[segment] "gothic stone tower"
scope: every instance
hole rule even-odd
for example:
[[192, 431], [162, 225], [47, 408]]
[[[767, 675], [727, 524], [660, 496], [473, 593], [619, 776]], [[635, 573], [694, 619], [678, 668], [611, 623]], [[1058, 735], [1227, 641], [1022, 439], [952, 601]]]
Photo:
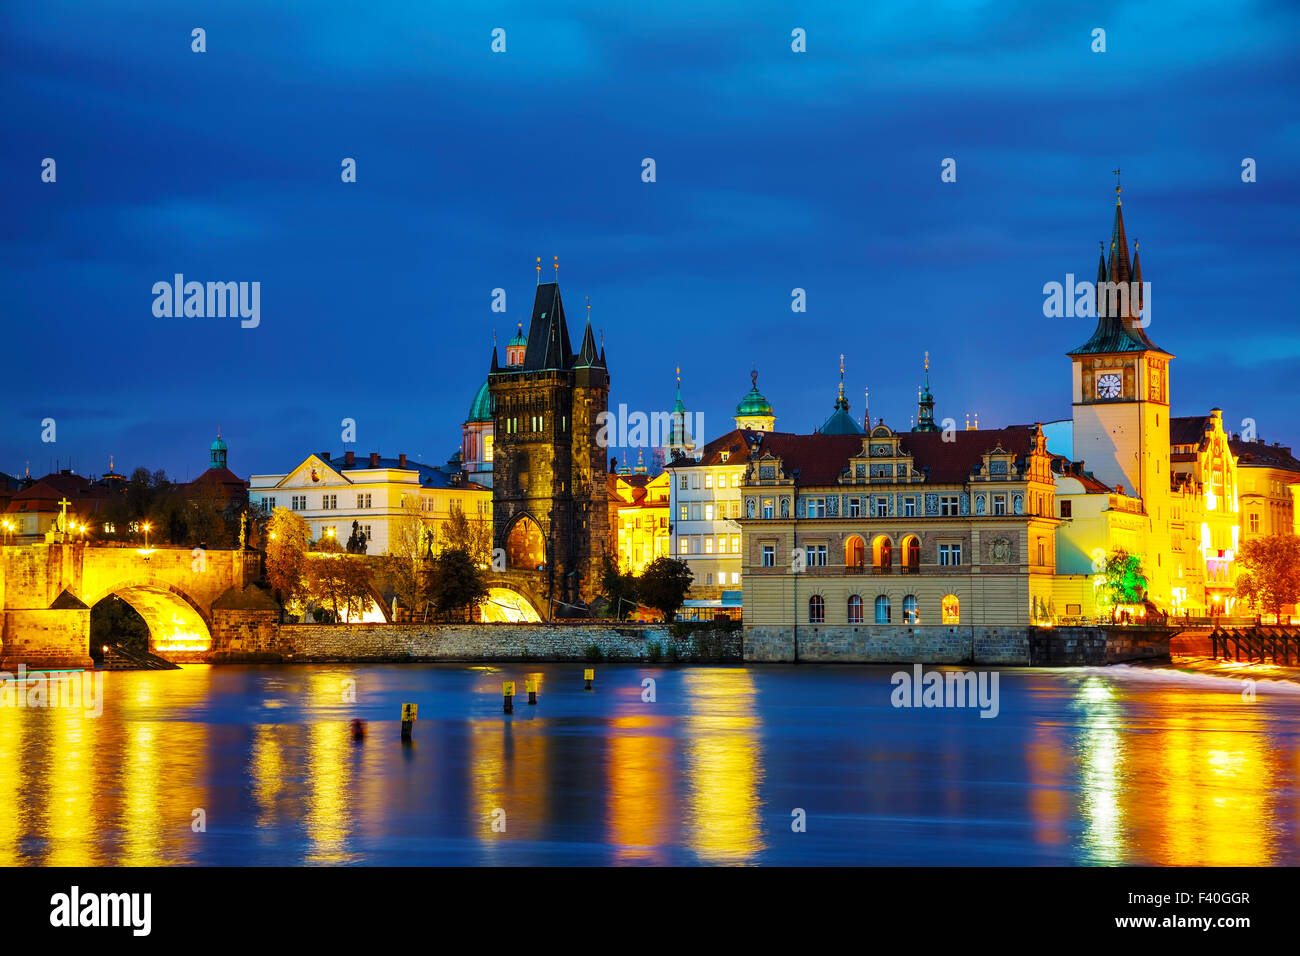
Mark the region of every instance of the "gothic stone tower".
[[[1150, 597], [1158, 606], [1169, 607], [1172, 575], [1169, 566], [1172, 510], [1169, 441], [1170, 384], [1169, 367], [1173, 355], [1155, 345], [1147, 335], [1141, 313], [1141, 266], [1135, 249], [1130, 261], [1118, 186], [1108, 261], [1103, 254], [1098, 266], [1097, 327], [1088, 341], [1071, 352], [1074, 435], [1073, 455], [1106, 484], [1140, 500], [1147, 522], [1143, 560]], [[1102, 288], [1107, 282], [1123, 288], [1112, 296]], [[1137, 296], [1123, 294], [1137, 289]]]
[[581, 613], [565, 604], [590, 603], [595, 596], [609, 536], [605, 452], [597, 440], [600, 413], [607, 411], [609, 379], [603, 348], [597, 353], [589, 318], [578, 353], [572, 351], [558, 283], [538, 284], [525, 347], [507, 350], [507, 364], [500, 365], [494, 348], [488, 382], [494, 418], [493, 499], [494, 547], [505, 549], [508, 572], [535, 575], [537, 589], [553, 600], [555, 617]]

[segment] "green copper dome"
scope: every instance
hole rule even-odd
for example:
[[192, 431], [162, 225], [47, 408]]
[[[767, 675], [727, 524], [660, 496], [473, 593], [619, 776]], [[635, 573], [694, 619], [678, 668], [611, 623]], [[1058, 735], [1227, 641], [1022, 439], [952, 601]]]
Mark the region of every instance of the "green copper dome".
[[210, 444], [210, 451], [225, 451], [228, 447], [222, 438], [218, 437]]
[[516, 346], [527, 347], [527, 340], [522, 331], [522, 323], [520, 323], [516, 335], [507, 343], [508, 347], [514, 347]]
[[768, 400], [757, 390], [757, 371], [751, 374], [752, 386], [750, 390], [738, 405], [736, 413], [737, 417], [766, 416], [774, 416], [774, 411]]
[[488, 384], [485, 380], [477, 393], [468, 412], [467, 422], [477, 422], [492, 421], [491, 399]]

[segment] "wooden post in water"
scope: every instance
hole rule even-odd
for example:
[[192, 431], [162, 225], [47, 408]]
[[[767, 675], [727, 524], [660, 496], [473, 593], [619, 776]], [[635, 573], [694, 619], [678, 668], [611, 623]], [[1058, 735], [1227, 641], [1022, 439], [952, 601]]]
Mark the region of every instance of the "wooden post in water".
[[528, 696], [528, 705], [537, 705], [537, 679], [529, 676], [526, 680], [526, 689]]
[[404, 703], [402, 706], [401, 717], [401, 740], [409, 743], [412, 739], [413, 725], [417, 717], [417, 705], [410, 703]]
[[584, 670], [584, 683], [585, 681], [584, 689], [589, 690], [593, 690], [594, 668], [588, 668]]
[[503, 693], [503, 713], [508, 714], [513, 714], [513, 699], [515, 692], [515, 683], [512, 681], [504, 681], [502, 685]]

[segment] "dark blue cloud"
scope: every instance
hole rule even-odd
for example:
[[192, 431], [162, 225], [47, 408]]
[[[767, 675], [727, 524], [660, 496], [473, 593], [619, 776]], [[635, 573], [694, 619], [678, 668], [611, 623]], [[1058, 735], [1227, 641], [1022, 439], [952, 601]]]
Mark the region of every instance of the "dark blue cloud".
[[[1230, 423], [1251, 416], [1267, 439], [1300, 443], [1293, 386], [1300, 348], [1295, 329], [1297, 12], [1288, 4], [934, 4], [926, 12], [905, 4], [660, 3], [647, 8], [583, 4], [255, 3], [8, 3], [0, 17], [0, 97], [7, 115], [0, 155], [0, 295], [5, 315], [0, 471], [70, 455], [86, 471], [146, 464], [183, 475], [203, 467], [210, 434], [221, 425], [240, 473], [276, 470], [314, 450], [340, 450], [340, 419], [356, 418], [360, 448], [442, 461], [457, 447], [460, 423], [486, 370], [494, 330], [506, 336], [530, 304], [534, 258], [558, 256], [569, 315], [579, 325], [586, 295], [610, 354], [614, 403], [651, 411], [672, 403], [673, 366], [682, 365], [685, 400], [721, 432], [756, 365], [783, 428], [809, 431], [831, 411], [842, 351], [855, 414], [869, 384], [873, 414], [906, 426], [928, 349], [939, 414], [989, 425], [1069, 416], [1069, 349], [1088, 337], [1087, 319], [1043, 319], [1041, 285], [1095, 269], [1096, 241], [1109, 236], [1114, 166], [1124, 168], [1126, 222], [1155, 293], [1152, 339], [1178, 356], [1171, 376], [1178, 415], [1222, 406]], [[262, 325], [246, 331], [235, 320], [154, 318], [150, 287], [179, 271], [192, 279], [261, 281]], [[59, 419], [58, 451], [40, 442], [40, 418]], [[39, 183], [39, 161], [57, 158], [58, 185]], [[342, 157], [358, 159], [358, 183], [339, 182]], [[1259, 161], [1259, 183], [1239, 182], [1244, 156]], [[957, 158], [958, 183], [939, 182], [939, 161]], [[192, 27], [207, 29], [208, 53], [190, 53]], [[507, 54], [489, 52], [492, 28], [507, 29]], [[790, 53], [792, 28], [807, 30], [808, 53]], [[808, 313], [789, 311], [794, 287], [807, 289]], [[1107, 53], [1090, 52], [1092, 28], [1107, 29]], [[507, 314], [489, 311], [495, 287], [508, 290]], [[656, 159], [658, 182], [641, 183], [641, 159]]]

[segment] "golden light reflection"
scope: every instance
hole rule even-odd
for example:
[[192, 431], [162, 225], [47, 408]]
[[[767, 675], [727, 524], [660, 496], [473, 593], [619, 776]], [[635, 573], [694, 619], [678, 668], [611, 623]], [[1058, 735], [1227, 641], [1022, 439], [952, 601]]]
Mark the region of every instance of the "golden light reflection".
[[685, 837], [701, 862], [736, 864], [752, 861], [764, 848], [758, 791], [762, 775], [761, 760], [760, 721], [754, 716], [756, 691], [750, 673], [742, 668], [704, 668], [683, 673], [683, 687], [691, 710], [685, 719], [687, 812]]
[[330, 721], [315, 721], [309, 725], [309, 748], [307, 773], [309, 789], [303, 829], [307, 844], [304, 861], [311, 864], [340, 864], [354, 862], [356, 855], [350, 844], [353, 815], [350, 799], [352, 792], [351, 742], [343, 725]]
[[[612, 720], [607, 756], [608, 802], [608, 841], [614, 848], [613, 863], [666, 864], [665, 849], [673, 840], [673, 824], [675, 820], [673, 784], [674, 780], [673, 743], [667, 732], [671, 723], [670, 719], [646, 715], [617, 717]], [[665, 733], [654, 733], [656, 727]]]
[[1083, 826], [1082, 843], [1087, 863], [1115, 864], [1123, 862], [1125, 843], [1123, 835], [1124, 809], [1120, 800], [1120, 777], [1124, 759], [1123, 744], [1118, 729], [1123, 714], [1107, 681], [1096, 676], [1084, 680], [1074, 702], [1083, 715], [1078, 742], [1081, 780], [1080, 810]]

